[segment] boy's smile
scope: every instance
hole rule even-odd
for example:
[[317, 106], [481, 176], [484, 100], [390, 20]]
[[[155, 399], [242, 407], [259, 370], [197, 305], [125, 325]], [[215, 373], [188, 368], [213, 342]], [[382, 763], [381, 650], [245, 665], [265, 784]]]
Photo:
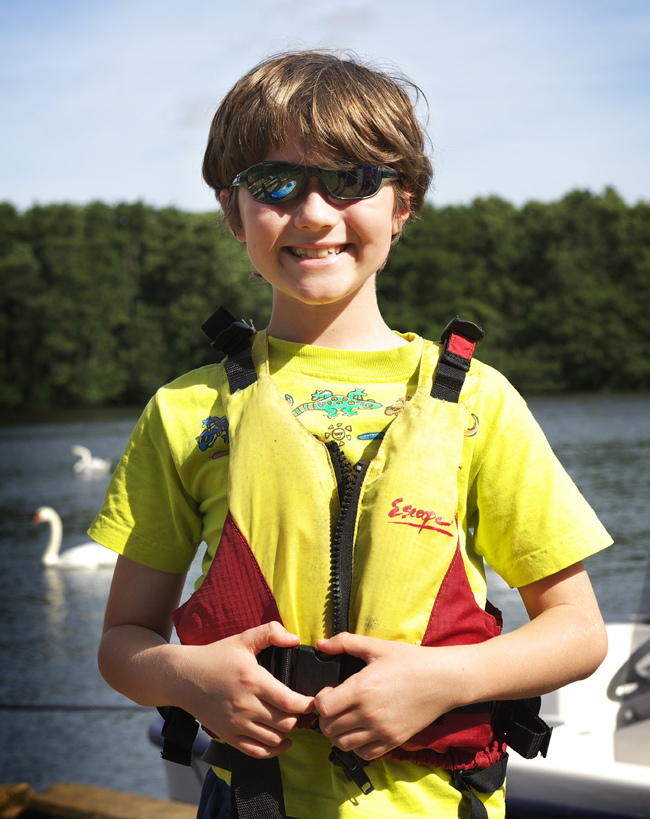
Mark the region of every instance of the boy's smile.
[[[274, 293], [274, 312], [283, 305], [294, 310], [307, 306], [311, 307], [340, 305], [342, 309], [353, 301], [366, 299], [366, 292], [374, 298], [374, 277], [383, 265], [389, 252], [392, 235], [400, 230], [409, 213], [394, 213], [395, 195], [392, 184], [388, 184], [371, 198], [352, 201], [336, 200], [329, 197], [317, 177], [309, 177], [300, 196], [291, 201], [268, 204], [256, 201], [246, 189], [240, 188], [238, 201], [242, 227], [236, 238], [246, 243], [249, 255], [256, 270], [272, 285]], [[317, 164], [304, 151], [300, 139], [286, 142], [282, 148], [270, 152], [264, 161], [280, 161], [306, 165]], [[231, 195], [229, 191], [224, 191], [222, 197]]]
[[299, 257], [322, 258], [333, 255], [337, 255], [340, 253], [344, 246], [337, 247], [328, 247], [306, 248], [298, 247], [290, 248], [290, 252]]

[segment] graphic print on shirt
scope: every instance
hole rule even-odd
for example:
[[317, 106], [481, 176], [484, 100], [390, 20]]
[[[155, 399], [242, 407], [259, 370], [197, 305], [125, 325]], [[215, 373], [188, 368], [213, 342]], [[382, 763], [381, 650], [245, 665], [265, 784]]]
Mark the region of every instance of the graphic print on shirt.
[[[195, 438], [201, 451], [204, 452], [213, 446], [217, 440], [222, 439], [225, 444], [229, 444], [229, 427], [227, 417], [210, 416], [201, 422], [203, 429], [200, 435]], [[218, 458], [228, 454], [229, 450], [215, 452], [211, 458]]]
[[312, 401], [301, 404], [294, 409], [293, 413], [298, 416], [307, 411], [322, 411], [326, 413], [329, 420], [340, 415], [347, 417], [356, 416], [359, 410], [371, 410], [380, 408], [381, 404], [377, 403], [374, 399], [367, 397], [366, 391], [360, 388], [356, 388], [345, 395], [335, 395], [329, 389], [318, 390], [311, 395]]
[[420, 534], [424, 529], [429, 530], [453, 537], [452, 520], [447, 521], [439, 514], [432, 510], [421, 509], [409, 503], [404, 503], [404, 497], [398, 497], [392, 501], [390, 510], [388, 512], [388, 517], [391, 518], [393, 523], [415, 527]]
[[395, 416], [402, 410], [406, 403], [411, 399], [409, 395], [402, 397], [398, 398], [393, 404], [385, 408], [384, 414], [388, 416]]
[[342, 422], [330, 425], [324, 436], [326, 440], [332, 440], [339, 444], [339, 446], [344, 446], [345, 442], [351, 440], [352, 426], [348, 424], [344, 426]]
[[385, 431], [378, 431], [376, 432], [369, 432], [357, 435], [357, 439], [364, 441], [369, 441], [379, 439], [383, 439], [385, 435]]
[[472, 420], [472, 422], [468, 428], [464, 432], [465, 437], [472, 437], [476, 435], [478, 431], [479, 425], [479, 420], [478, 416], [473, 413], [470, 413]]

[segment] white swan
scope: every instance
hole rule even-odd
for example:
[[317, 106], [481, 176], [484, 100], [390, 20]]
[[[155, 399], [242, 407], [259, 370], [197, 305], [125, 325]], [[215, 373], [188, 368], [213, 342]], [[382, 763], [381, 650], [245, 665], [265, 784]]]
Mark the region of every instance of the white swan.
[[78, 456], [79, 460], [73, 465], [73, 470], [77, 473], [87, 477], [94, 475], [105, 474], [111, 469], [111, 463], [109, 460], [93, 457], [89, 449], [80, 445], [74, 445], [71, 450], [72, 454]]
[[96, 543], [88, 543], [68, 549], [59, 555], [62, 537], [62, 524], [58, 513], [50, 507], [40, 507], [36, 511], [33, 519], [34, 523], [48, 522], [50, 526], [50, 539], [46, 550], [42, 556], [42, 564], [46, 566], [56, 566], [64, 568], [95, 569], [114, 566], [118, 556], [116, 553]]

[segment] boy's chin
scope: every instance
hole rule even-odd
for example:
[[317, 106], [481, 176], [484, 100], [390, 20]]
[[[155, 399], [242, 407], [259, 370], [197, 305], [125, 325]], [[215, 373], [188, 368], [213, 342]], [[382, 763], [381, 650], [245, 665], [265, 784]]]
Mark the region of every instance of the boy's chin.
[[278, 292], [274, 287], [274, 304], [279, 300], [292, 302], [295, 309], [305, 308], [310, 309], [322, 308], [331, 309], [338, 307], [345, 308], [359, 297], [364, 288], [365, 282], [355, 287], [339, 287], [323, 286], [323, 282], [313, 287], [303, 287], [287, 292]]

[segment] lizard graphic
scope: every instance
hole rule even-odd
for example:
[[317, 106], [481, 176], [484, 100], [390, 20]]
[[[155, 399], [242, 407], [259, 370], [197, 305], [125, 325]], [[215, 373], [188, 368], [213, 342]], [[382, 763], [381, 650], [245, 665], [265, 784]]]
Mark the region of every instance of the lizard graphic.
[[200, 450], [204, 452], [209, 448], [221, 437], [227, 445], [229, 441], [228, 421], [226, 416], [220, 417], [214, 416], [210, 416], [202, 421], [203, 431], [196, 439]]
[[325, 411], [328, 418], [335, 418], [338, 414], [348, 417], [358, 414], [358, 410], [380, 409], [381, 405], [370, 398], [366, 398], [366, 392], [359, 387], [345, 395], [335, 395], [329, 390], [319, 390], [312, 394], [312, 401], [303, 403], [292, 411], [297, 416], [307, 411]]

